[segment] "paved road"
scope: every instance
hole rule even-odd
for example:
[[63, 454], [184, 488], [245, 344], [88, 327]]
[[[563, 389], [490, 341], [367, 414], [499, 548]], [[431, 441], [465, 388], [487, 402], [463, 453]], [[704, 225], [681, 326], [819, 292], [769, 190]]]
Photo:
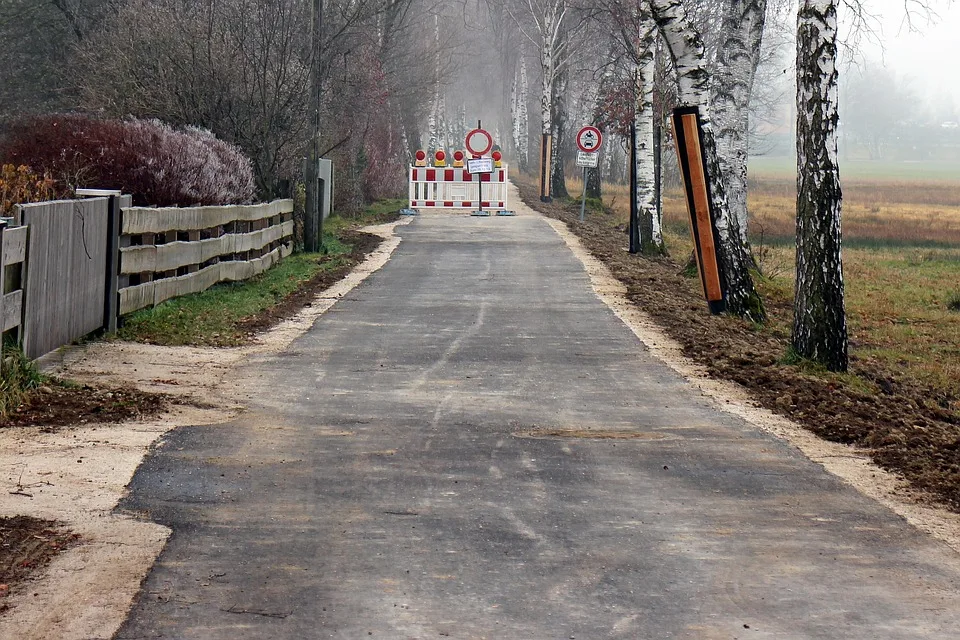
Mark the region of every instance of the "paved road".
[[[122, 507], [144, 513], [175, 530], [118, 638], [560, 639], [759, 638], [960, 638], [960, 563], [956, 554], [913, 530], [893, 514], [848, 488], [784, 444], [722, 412], [649, 353], [594, 295], [581, 265], [546, 223], [537, 217], [489, 218], [423, 216], [402, 230], [403, 241], [389, 264], [337, 304], [283, 354], [250, 362], [241, 373], [251, 388], [251, 411], [228, 425], [183, 428], [173, 432], [142, 466]], [[633, 438], [597, 437], [626, 432]]]

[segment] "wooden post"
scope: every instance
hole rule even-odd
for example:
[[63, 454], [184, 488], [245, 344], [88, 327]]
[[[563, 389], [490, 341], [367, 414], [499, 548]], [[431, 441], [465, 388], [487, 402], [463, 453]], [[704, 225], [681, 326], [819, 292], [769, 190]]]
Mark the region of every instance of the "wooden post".
[[121, 212], [119, 195], [110, 195], [108, 199], [106, 255], [104, 309], [103, 330], [109, 333], [116, 333], [119, 311], [119, 252], [120, 220]]

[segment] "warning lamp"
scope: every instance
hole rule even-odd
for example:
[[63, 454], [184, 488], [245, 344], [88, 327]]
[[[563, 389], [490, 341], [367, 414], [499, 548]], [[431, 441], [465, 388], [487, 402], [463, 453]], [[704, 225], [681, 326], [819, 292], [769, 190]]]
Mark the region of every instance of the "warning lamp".
[[443, 150], [439, 150], [435, 152], [434, 167], [446, 167], [446, 155]]
[[456, 168], [462, 168], [464, 165], [464, 154], [461, 150], [456, 150], [453, 155], [453, 162], [452, 166]]
[[495, 151], [491, 154], [494, 164], [494, 168], [502, 168], [502, 155], [500, 151]]
[[422, 150], [418, 150], [415, 154], [415, 166], [420, 167], [426, 167], [426, 153]]

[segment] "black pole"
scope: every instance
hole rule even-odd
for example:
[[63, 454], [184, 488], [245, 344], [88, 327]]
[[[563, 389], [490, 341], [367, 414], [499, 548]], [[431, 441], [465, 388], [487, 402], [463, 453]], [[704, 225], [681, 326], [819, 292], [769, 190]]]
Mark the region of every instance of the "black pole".
[[[479, 212], [483, 213], [482, 196], [482, 174], [478, 174], [478, 198]], [[477, 129], [482, 129], [481, 119], [478, 119], [477, 124]]]
[[636, 162], [636, 131], [635, 124], [631, 121], [630, 132], [630, 165], [629, 170], [630, 190], [630, 210], [629, 233], [629, 252], [633, 254], [639, 253], [640, 249], [639, 224], [637, 206], [637, 185]]

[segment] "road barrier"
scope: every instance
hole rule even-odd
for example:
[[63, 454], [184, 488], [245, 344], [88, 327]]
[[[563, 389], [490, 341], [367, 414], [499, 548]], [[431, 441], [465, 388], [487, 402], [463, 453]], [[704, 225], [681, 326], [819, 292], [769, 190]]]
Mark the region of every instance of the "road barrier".
[[504, 165], [491, 173], [471, 174], [466, 168], [436, 168], [411, 166], [409, 174], [409, 206], [410, 210], [454, 208], [479, 209], [494, 211], [506, 211], [508, 207], [507, 189], [508, 167]]

